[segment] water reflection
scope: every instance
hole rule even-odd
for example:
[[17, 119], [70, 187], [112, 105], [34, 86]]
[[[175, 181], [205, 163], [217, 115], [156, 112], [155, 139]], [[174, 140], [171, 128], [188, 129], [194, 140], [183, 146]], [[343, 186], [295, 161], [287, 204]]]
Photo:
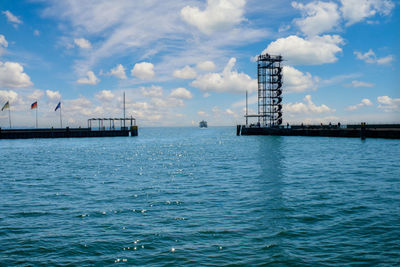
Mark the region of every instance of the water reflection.
[[282, 244], [283, 237], [288, 234], [287, 214], [288, 208], [285, 202], [284, 193], [284, 168], [285, 156], [283, 152], [284, 148], [284, 137], [274, 136], [264, 136], [256, 139], [258, 147], [257, 156], [260, 172], [257, 182], [259, 183], [260, 197], [259, 203], [262, 207], [263, 212], [260, 218], [260, 234], [262, 238], [263, 245], [262, 249], [265, 255], [270, 255], [264, 259], [269, 262], [275, 262], [279, 259], [288, 257], [284, 251]]

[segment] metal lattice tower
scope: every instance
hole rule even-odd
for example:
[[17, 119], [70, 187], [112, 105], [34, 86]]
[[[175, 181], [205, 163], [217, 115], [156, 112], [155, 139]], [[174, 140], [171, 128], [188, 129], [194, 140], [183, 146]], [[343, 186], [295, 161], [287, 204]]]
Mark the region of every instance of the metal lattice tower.
[[258, 121], [261, 127], [271, 127], [278, 126], [282, 124], [282, 76], [282, 69], [281, 64], [282, 60], [282, 56], [273, 56], [268, 54], [258, 55]]

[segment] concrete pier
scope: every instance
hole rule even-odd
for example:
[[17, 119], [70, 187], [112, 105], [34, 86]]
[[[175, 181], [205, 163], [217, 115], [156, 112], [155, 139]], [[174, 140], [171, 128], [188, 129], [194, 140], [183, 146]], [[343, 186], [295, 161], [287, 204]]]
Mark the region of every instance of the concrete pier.
[[309, 136], [332, 137], [346, 137], [369, 138], [379, 138], [400, 139], [400, 124], [385, 124], [367, 125], [348, 125], [344, 127], [339, 127], [335, 125], [318, 126], [314, 125], [305, 126], [295, 125], [288, 128], [286, 127], [251, 127], [243, 125], [239, 128], [237, 126], [238, 135], [264, 135], [287, 136]]
[[138, 136], [138, 126], [131, 126], [129, 130], [128, 127], [123, 127], [120, 129], [114, 129], [108, 130], [104, 129], [100, 130], [93, 130], [90, 128], [55, 128], [33, 129], [0, 129], [0, 139], [17, 139], [40, 138], [67, 138], [90, 137], [106, 137], [129, 136]]

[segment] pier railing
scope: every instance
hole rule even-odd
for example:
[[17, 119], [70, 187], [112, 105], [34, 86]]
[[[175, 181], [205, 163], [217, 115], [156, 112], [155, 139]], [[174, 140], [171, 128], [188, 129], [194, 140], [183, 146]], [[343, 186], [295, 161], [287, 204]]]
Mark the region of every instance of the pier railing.
[[[128, 131], [128, 127], [126, 126], [126, 122], [130, 122], [130, 128], [132, 128], [132, 126], [136, 126], [136, 119], [132, 117], [128, 118], [94, 118], [88, 119], [88, 128], [92, 130], [106, 131], [107, 130], [114, 130], [119, 129], [124, 131], [124, 130]], [[118, 126], [119, 123], [119, 128]]]

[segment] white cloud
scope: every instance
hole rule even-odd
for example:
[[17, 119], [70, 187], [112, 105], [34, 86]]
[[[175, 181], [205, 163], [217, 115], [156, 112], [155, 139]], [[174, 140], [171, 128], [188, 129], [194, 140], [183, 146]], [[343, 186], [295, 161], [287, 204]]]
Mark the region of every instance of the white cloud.
[[199, 76], [196, 80], [191, 83], [191, 85], [204, 91], [226, 92], [237, 93], [242, 93], [246, 91], [250, 92], [257, 90], [257, 80], [251, 79], [251, 77], [244, 73], [239, 73], [235, 70], [233, 70], [236, 62], [236, 58], [231, 58], [221, 73], [209, 73]]
[[31, 81], [29, 76], [25, 73], [22, 65], [16, 62], [4, 62], [4, 63], [0, 61], [0, 88], [20, 88], [27, 87], [33, 85]]
[[148, 97], [161, 97], [163, 93], [162, 87], [160, 86], [156, 86], [152, 85], [151, 87], [140, 87], [142, 95]]
[[385, 15], [385, 16], [390, 14], [395, 5], [391, 0], [341, 0], [342, 5], [341, 9], [344, 19], [347, 20], [346, 26], [349, 26], [355, 23], [362, 21], [366, 18], [374, 16], [377, 14]]
[[61, 93], [60, 95], [59, 91], [56, 91], [46, 90], [46, 94], [49, 99], [52, 100], [60, 100], [61, 98]]
[[211, 94], [207, 92], [206, 91], [203, 95], [204, 98], [207, 98], [211, 96]]
[[373, 105], [371, 101], [368, 99], [362, 99], [361, 103], [367, 106], [372, 106]]
[[283, 91], [286, 92], [301, 92], [315, 90], [317, 89], [317, 84], [319, 80], [319, 79], [314, 77], [309, 73], [304, 73], [290, 66], [284, 66], [282, 71], [283, 77]]
[[360, 101], [362, 102], [356, 105], [353, 105], [346, 108], [349, 111], [353, 111], [358, 109], [364, 106], [372, 106], [373, 104], [370, 100], [365, 98]]
[[183, 68], [184, 69], [176, 70], [173, 73], [173, 75], [174, 77], [182, 79], [191, 79], [195, 78], [197, 74], [195, 70], [189, 66], [188, 65]]
[[114, 98], [115, 97], [113, 93], [109, 90], [103, 90], [101, 91], [95, 95], [96, 98], [101, 101], [108, 102], [112, 101]]
[[11, 90], [8, 91], [4, 90], [0, 90], [0, 98], [2, 102], [10, 101], [10, 103], [13, 103], [17, 101], [19, 97], [17, 93], [15, 91]]
[[141, 79], [142, 80], [151, 80], [154, 76], [155, 74], [153, 68], [154, 70], [154, 65], [151, 63], [145, 62], [141, 62], [143, 63], [136, 63], [135, 65], [131, 71], [131, 75], [135, 76]]
[[377, 100], [380, 105], [377, 107], [386, 110], [384, 111], [389, 111], [398, 110], [400, 105], [400, 98], [392, 98], [388, 96], [381, 96], [377, 97]]
[[67, 112], [71, 115], [77, 114], [87, 116], [93, 116], [93, 111], [92, 107], [93, 105], [91, 101], [86, 98], [81, 96], [82, 97], [80, 97], [76, 99], [62, 101], [64, 102], [65, 109], [69, 111]]
[[209, 116], [206, 112], [202, 111], [198, 111], [197, 114], [202, 117], [208, 117]]
[[6, 40], [4, 35], [0, 34], [0, 57], [3, 53], [4, 55], [5, 50], [4, 48], [8, 47], [8, 43], [7, 40]]
[[367, 63], [373, 64], [384, 65], [390, 64], [394, 59], [393, 55], [385, 56], [387, 57], [378, 58], [375, 53], [371, 48], [368, 52], [364, 53], [363, 53], [356, 51], [353, 53], [356, 55], [357, 59], [362, 60]]
[[[75, 37], [82, 36], [96, 40], [96, 45], [80, 54], [78, 59], [74, 61], [76, 74], [80, 77], [90, 70], [103, 63], [105, 59], [112, 59], [124, 57], [130, 54], [135, 62], [147, 61], [151, 58], [158, 57], [161, 61], [157, 63], [156, 74], [159, 79], [169, 79], [172, 71], [186, 65], [192, 66], [197, 63], [206, 60], [215, 60], [224, 59], [231, 56], [232, 48], [250, 44], [265, 39], [270, 33], [266, 26], [261, 26], [251, 23], [244, 23], [233, 28], [223, 30], [211, 36], [200, 34], [192, 28], [183, 23], [180, 12], [186, 5], [197, 6], [203, 10], [206, 6], [205, 1], [192, 0], [188, 1], [179, 0], [159, 1], [86, 1], [77, 0], [59, 1], [44, 1], [44, 8], [41, 15], [46, 18], [50, 18], [60, 24], [60, 29], [65, 37], [59, 42], [67, 42]], [[148, 18], [152, 18], [150, 23], [144, 23]], [[222, 1], [233, 3], [230, 0]]]
[[7, 40], [6, 40], [4, 35], [0, 34], [0, 46], [7, 47], [8, 47], [8, 43]]
[[8, 21], [16, 24], [22, 24], [22, 22], [17, 16], [13, 15], [10, 11], [6, 10], [7, 11], [2, 11], [2, 13], [6, 16]]
[[33, 93], [31, 93], [28, 97], [29, 99], [34, 100], [38, 100], [42, 98], [44, 94], [45, 93], [41, 90], [37, 90], [39, 89], [35, 90], [34, 89]]
[[196, 67], [198, 67], [196, 68], [202, 71], [213, 71], [216, 67], [213, 61], [202, 61], [204, 62], [199, 62]]
[[110, 74], [117, 77], [121, 79], [127, 79], [126, 73], [125, 72], [125, 68], [120, 64], [115, 67], [116, 68], [111, 69], [111, 70]]
[[40, 31], [36, 29], [33, 31], [34, 36], [40, 36]]
[[184, 88], [177, 88], [171, 91], [173, 92], [170, 93], [170, 97], [181, 99], [191, 99], [193, 97], [190, 91]]
[[181, 15], [184, 21], [198, 28], [202, 32], [206, 34], [210, 34], [219, 31], [225, 30], [231, 28], [239, 23], [244, 20], [243, 16], [245, 3], [245, 0], [207, 0], [207, 4], [206, 9], [202, 11], [197, 7], [185, 6], [181, 11]]
[[77, 80], [77, 83], [80, 84], [84, 84], [95, 85], [100, 81], [92, 71], [88, 71], [87, 73], [87, 77], [85, 78], [81, 78]]
[[74, 41], [75, 45], [79, 46], [80, 48], [87, 49], [91, 49], [92, 47], [91, 43], [86, 39], [84, 38], [75, 38]]
[[292, 4], [293, 7], [301, 11], [303, 18], [295, 20], [295, 24], [300, 28], [302, 32], [308, 36], [314, 36], [331, 30], [338, 26], [340, 19], [340, 15], [338, 11], [338, 7], [336, 3], [332, 2], [327, 2], [315, 1], [309, 3], [305, 5], [300, 3], [294, 2]]
[[356, 87], [354, 88], [361, 87], [371, 87], [375, 86], [375, 84], [361, 81], [355, 80], [354, 80], [350, 83], [352, 84], [348, 84], [345, 86], [350, 87]]
[[283, 110], [284, 112], [293, 113], [305, 113], [310, 114], [310, 113], [314, 114], [327, 113], [332, 113], [336, 111], [335, 109], [330, 109], [327, 105], [323, 104], [319, 106], [315, 105], [312, 100], [310, 95], [306, 95], [304, 99], [305, 103], [300, 102], [296, 103], [289, 103], [285, 105], [284, 104]]
[[225, 110], [225, 113], [229, 115], [235, 116], [236, 115], [232, 110], [228, 108], [228, 109]]
[[337, 54], [343, 51], [339, 46], [344, 44], [343, 39], [337, 35], [331, 35], [317, 36], [306, 39], [293, 35], [286, 38], [282, 38], [270, 43], [266, 49], [261, 53], [263, 54], [268, 53], [274, 55], [280, 55], [292, 65], [318, 65], [326, 63], [332, 63], [337, 61]]
[[159, 98], [152, 98], [151, 100], [151, 104], [152, 104], [154, 108], [163, 109], [165, 110], [167, 108], [174, 108], [180, 106], [184, 106], [184, 102], [182, 99], [174, 98], [163, 99]]

